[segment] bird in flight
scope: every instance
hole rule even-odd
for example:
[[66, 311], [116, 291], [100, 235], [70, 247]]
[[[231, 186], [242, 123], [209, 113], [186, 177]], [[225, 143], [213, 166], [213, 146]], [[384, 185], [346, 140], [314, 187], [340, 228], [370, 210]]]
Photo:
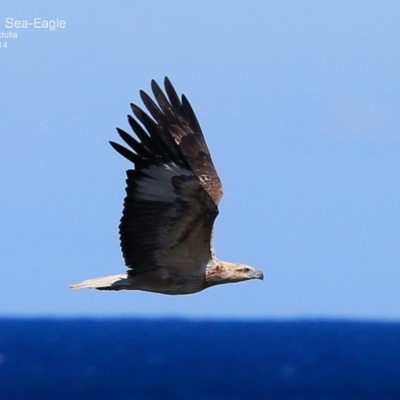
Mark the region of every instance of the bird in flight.
[[134, 169], [127, 170], [127, 184], [122, 216], [119, 227], [120, 240], [123, 256], [128, 269], [126, 273], [86, 280], [70, 287], [74, 289], [91, 288], [102, 290], [139, 290], [172, 295], [195, 293], [216, 285], [263, 278], [262, 272], [248, 265], [218, 260], [215, 256], [213, 242], [213, 226], [218, 213], [218, 206], [223, 194], [222, 185], [214, 166], [200, 126], [193, 110], [185, 95], [179, 98], [169, 79], [164, 78], [165, 94], [153, 79], [151, 85], [155, 102], [142, 90], [140, 95], [148, 113], [132, 103], [131, 107], [136, 119], [129, 115], [128, 121], [137, 138], [118, 128], [118, 133], [129, 148], [114, 142], [109, 142], [115, 150], [134, 164]]

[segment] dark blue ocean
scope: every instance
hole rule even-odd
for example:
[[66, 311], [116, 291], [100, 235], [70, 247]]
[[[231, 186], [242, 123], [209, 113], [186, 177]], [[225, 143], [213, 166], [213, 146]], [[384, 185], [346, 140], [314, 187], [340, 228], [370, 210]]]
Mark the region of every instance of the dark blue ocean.
[[324, 399], [340, 400], [355, 399], [400, 399], [400, 323], [388, 323], [308, 321], [274, 322], [222, 322], [179, 320], [91, 319], [4, 319], [0, 320], [0, 399], [231, 399], [291, 399], [295, 400]]

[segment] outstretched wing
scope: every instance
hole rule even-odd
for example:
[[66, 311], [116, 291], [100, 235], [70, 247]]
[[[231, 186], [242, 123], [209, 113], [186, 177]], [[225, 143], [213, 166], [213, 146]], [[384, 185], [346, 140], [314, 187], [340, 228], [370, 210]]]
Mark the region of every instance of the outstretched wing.
[[128, 115], [128, 122], [138, 138], [137, 140], [121, 129], [116, 129], [130, 149], [113, 142], [109, 142], [116, 151], [135, 164], [135, 169], [127, 171], [127, 186], [123, 214], [119, 228], [122, 251], [126, 264], [130, 269], [130, 275], [135, 275], [154, 268], [163, 267], [180, 269], [179, 273], [195, 274], [204, 273], [207, 262], [211, 257], [211, 234], [214, 221], [218, 213], [218, 204], [222, 196], [222, 186], [214, 166], [197, 119], [187, 99], [183, 95], [181, 101], [169, 80], [165, 78], [166, 96], [153, 80], [152, 88], [156, 102], [143, 92], [139, 93], [152, 118], [137, 106], [131, 103], [132, 110], [139, 123], [132, 117]]

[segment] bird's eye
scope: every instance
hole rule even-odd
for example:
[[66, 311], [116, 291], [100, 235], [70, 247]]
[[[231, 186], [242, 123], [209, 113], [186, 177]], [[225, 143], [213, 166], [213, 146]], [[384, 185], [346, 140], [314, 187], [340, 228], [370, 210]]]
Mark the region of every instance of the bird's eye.
[[243, 272], [247, 273], [248, 272], [251, 270], [248, 268], [243, 268]]

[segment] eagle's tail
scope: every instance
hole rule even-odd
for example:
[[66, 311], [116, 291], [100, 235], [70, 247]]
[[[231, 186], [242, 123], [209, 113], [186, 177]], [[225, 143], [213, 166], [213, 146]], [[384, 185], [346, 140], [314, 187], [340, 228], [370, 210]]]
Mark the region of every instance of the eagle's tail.
[[77, 284], [74, 284], [69, 287], [72, 289], [78, 289], [89, 288], [101, 290], [121, 290], [127, 288], [128, 279], [127, 274], [119, 274], [115, 275], [90, 279], [81, 282]]

